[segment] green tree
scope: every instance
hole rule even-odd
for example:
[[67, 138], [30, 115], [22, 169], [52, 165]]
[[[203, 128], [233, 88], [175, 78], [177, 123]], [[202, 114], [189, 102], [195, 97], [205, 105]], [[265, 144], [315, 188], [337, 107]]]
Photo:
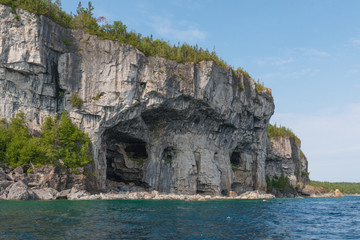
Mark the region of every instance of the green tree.
[[6, 127], [6, 122], [3, 118], [1, 121], [0, 119], [0, 162], [4, 162], [5, 160], [5, 156], [7, 145], [7, 144], [9, 141], [9, 139]]
[[65, 111], [63, 111], [60, 119], [58, 128], [59, 134], [59, 140], [60, 144], [58, 152], [58, 157], [62, 159], [67, 167], [74, 167], [81, 166], [92, 161], [89, 155], [90, 144], [90, 140], [87, 134], [85, 134], [74, 124], [73, 124], [71, 120], [67, 115]]
[[25, 160], [21, 158], [22, 153], [22, 149], [27, 145], [30, 138], [30, 134], [25, 124], [25, 117], [24, 113], [18, 113], [15, 118], [12, 118], [9, 124], [8, 130], [8, 138], [9, 142], [7, 144], [5, 158], [5, 162], [6, 162], [12, 166], [16, 167], [21, 165], [28, 164]]
[[41, 128], [41, 144], [44, 148], [45, 150], [45, 155], [49, 162], [50, 163], [55, 163], [57, 158], [58, 152], [57, 150], [59, 145], [59, 135], [56, 118], [55, 117], [55, 121], [51, 116], [48, 116], [45, 120]]
[[73, 168], [82, 166], [91, 162], [90, 152], [90, 140], [87, 134], [84, 134], [71, 120], [67, 115], [65, 111], [63, 111], [58, 121], [58, 115], [54, 118], [48, 116], [41, 127], [41, 137], [31, 136], [25, 122], [25, 117], [23, 113], [19, 113], [16, 117], [11, 119], [8, 128], [5, 120], [0, 121], [0, 162], [9, 164], [13, 167], [31, 165], [57, 164], [57, 159], [63, 159], [66, 167]]

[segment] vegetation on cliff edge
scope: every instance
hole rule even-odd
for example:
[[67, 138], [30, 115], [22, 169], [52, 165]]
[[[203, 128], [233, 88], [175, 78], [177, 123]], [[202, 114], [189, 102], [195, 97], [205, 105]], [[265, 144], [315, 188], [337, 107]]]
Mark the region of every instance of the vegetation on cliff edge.
[[339, 189], [342, 193], [347, 194], [360, 194], [360, 183], [344, 182], [328, 182], [314, 181], [310, 181], [310, 185], [316, 187], [322, 187], [327, 191], [329, 191]]
[[[115, 21], [111, 24], [108, 23], [105, 17], [94, 18], [93, 13], [94, 8], [90, 0], [88, 6], [84, 8], [80, 1], [75, 14], [68, 14], [61, 9], [61, 0], [56, 0], [54, 3], [50, 0], [0, 0], [0, 4], [3, 4], [12, 7], [14, 15], [16, 12], [16, 8], [24, 9], [37, 15], [44, 15], [56, 23], [66, 28], [79, 29], [87, 31], [90, 34], [96, 35], [102, 39], [116, 40], [121, 44], [123, 43], [132, 45], [148, 56], [161, 57], [182, 63], [191, 62], [197, 63], [204, 60], [209, 61], [213, 61], [218, 65], [224, 68], [229, 66], [226, 61], [217, 56], [215, 50], [211, 51], [202, 48], [197, 45], [192, 46], [185, 43], [176, 45], [172, 45], [168, 42], [158, 39], [153, 39], [153, 36], [144, 36], [134, 31], [128, 31], [127, 26], [120, 21]], [[241, 74], [249, 78], [251, 76], [240, 67], [236, 70], [232, 70], [235, 78]], [[15, 19], [20, 20], [17, 14]]]
[[92, 160], [89, 154], [90, 148], [90, 140], [87, 134], [84, 134], [70, 119], [64, 110], [61, 115], [54, 118], [50, 116], [46, 118], [41, 128], [40, 136], [31, 136], [28, 128], [25, 123], [25, 117], [24, 113], [20, 113], [8, 123], [2, 119], [0, 123], [0, 162], [10, 165], [12, 167], [33, 165], [38, 166], [48, 164], [58, 164], [60, 158], [67, 168], [73, 168], [82, 166], [91, 162]]
[[279, 128], [276, 124], [276, 123], [273, 125], [269, 123], [267, 131], [267, 134], [269, 138], [279, 137], [283, 137], [287, 136], [295, 139], [295, 141], [300, 142], [300, 139], [295, 135], [291, 129], [285, 127], [280, 125]]

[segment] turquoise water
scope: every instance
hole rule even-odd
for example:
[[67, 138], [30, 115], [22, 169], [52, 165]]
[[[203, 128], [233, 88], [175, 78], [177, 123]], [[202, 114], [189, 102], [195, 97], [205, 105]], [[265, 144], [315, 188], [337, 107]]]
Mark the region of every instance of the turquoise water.
[[137, 201], [0, 201], [0, 238], [7, 239], [300, 239], [360, 239], [360, 197], [345, 197], [343, 198], [319, 198], [259, 200], [230, 200], [198, 202], [141, 200]]

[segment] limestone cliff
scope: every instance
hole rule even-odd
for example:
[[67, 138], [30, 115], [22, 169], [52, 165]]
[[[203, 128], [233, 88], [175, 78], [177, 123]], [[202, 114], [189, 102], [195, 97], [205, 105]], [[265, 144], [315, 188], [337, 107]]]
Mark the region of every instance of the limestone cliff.
[[308, 169], [308, 164], [307, 160], [305, 156], [301, 150], [301, 141], [296, 137], [286, 136], [272, 137], [268, 139], [267, 155], [266, 162], [266, 174], [271, 180], [275, 177], [279, 177], [283, 174], [285, 176], [289, 179], [291, 185], [295, 188], [299, 183], [306, 184], [310, 184]]
[[[102, 190], [106, 188], [106, 180], [131, 183], [165, 192], [192, 194], [201, 193], [216, 195], [233, 190], [239, 193], [248, 190], [266, 190], [265, 163], [267, 151], [267, 124], [274, 110], [273, 98], [268, 88], [257, 92], [255, 81], [243, 75], [234, 76], [231, 69], [224, 69], [211, 62], [189, 63], [183, 64], [161, 58], [147, 57], [134, 47], [107, 40], [101, 40], [80, 30], [72, 30], [63, 28], [44, 17], [40, 17], [20, 9], [15, 10], [18, 15], [16, 19], [10, 8], [0, 5], [0, 30], [1, 34], [0, 51], [0, 118], [12, 118], [19, 110], [26, 114], [28, 126], [35, 134], [46, 117], [66, 110], [75, 123], [90, 135], [92, 143], [94, 180], [89, 177], [90, 188]], [[84, 102], [80, 108], [72, 106], [70, 99], [75, 91]]]

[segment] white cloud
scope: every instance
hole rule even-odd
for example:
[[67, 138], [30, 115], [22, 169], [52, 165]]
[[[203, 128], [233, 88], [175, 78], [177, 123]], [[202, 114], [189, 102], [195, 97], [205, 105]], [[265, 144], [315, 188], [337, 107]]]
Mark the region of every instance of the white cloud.
[[294, 80], [303, 78], [304, 76], [308, 77], [312, 75], [313, 74], [317, 73], [321, 70], [318, 69], [308, 68], [301, 68], [294, 71], [275, 71], [262, 74], [259, 77], [262, 79], [272, 79], [279, 80], [292, 81]]
[[271, 56], [265, 57], [255, 62], [259, 65], [266, 65], [281, 66], [285, 65], [299, 61], [300, 58], [304, 58], [305, 57], [306, 59], [313, 58], [320, 58], [318, 57], [324, 58], [332, 56], [327, 52], [312, 48], [294, 48], [290, 49], [285, 49], [285, 51], [282, 55], [278, 56]]
[[354, 45], [358, 47], [360, 47], [360, 38], [352, 38], [351, 40], [350, 38], [350, 42], [353, 46]]
[[322, 51], [316, 49], [310, 48], [300, 48], [298, 49], [304, 56], [313, 57], [328, 57], [331, 55], [328, 52]]
[[205, 32], [199, 30], [196, 25], [186, 21], [181, 21], [175, 24], [169, 19], [159, 16], [154, 16], [151, 20], [150, 26], [154, 29], [155, 32], [165, 39], [189, 43], [195, 43], [199, 41], [205, 40], [206, 36]]
[[279, 66], [287, 64], [293, 62], [294, 60], [293, 58], [289, 58], [273, 57], [266, 57], [268, 58], [261, 59], [257, 61], [257, 64], [260, 65], [272, 65]]
[[302, 148], [307, 156], [309, 161], [309, 166], [312, 178], [320, 180], [337, 181], [360, 181], [360, 176], [358, 172], [360, 169], [360, 103], [346, 105], [341, 108], [331, 108], [325, 109], [315, 114], [309, 115], [284, 113], [286, 114], [277, 114], [272, 118], [272, 122], [276, 122], [290, 128], [299, 136], [302, 141]]

